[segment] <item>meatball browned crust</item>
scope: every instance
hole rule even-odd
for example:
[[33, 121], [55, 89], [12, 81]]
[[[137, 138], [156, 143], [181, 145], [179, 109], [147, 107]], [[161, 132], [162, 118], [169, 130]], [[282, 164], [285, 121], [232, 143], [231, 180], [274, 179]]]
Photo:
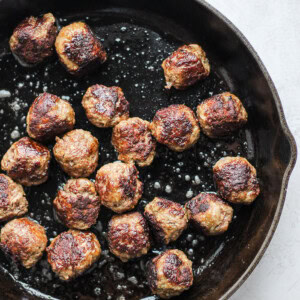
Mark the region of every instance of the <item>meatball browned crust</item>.
[[60, 234], [52, 240], [51, 244], [47, 248], [48, 261], [53, 271], [58, 275], [61, 280], [70, 280], [80, 275], [99, 259], [101, 252], [101, 246], [96, 236], [90, 232], [84, 232], [76, 230], [70, 230]]
[[96, 178], [96, 188], [99, 194], [100, 200], [103, 205], [117, 213], [122, 213], [131, 210], [135, 207], [142, 195], [143, 188], [143, 184], [138, 178], [138, 171], [133, 163], [128, 164], [116, 161], [116, 162], [107, 164], [100, 168], [97, 173]]
[[72, 177], [78, 178], [79, 177], [87, 177], [93, 173], [97, 167], [99, 154], [99, 143], [97, 139], [89, 132], [81, 129], [77, 129], [69, 132], [64, 135], [61, 139], [56, 136], [56, 143], [53, 149], [53, 151], [55, 158], [65, 172]]
[[185, 45], [180, 47], [175, 51], [167, 58], [163, 61], [162, 66], [164, 73], [166, 81], [166, 88], [169, 89], [173, 86], [174, 88], [182, 90], [194, 84], [198, 81], [208, 76], [210, 72], [210, 67], [209, 62], [203, 49], [199, 45], [195, 44], [191, 44], [189, 45]]
[[152, 291], [152, 293], [164, 299], [168, 299], [175, 296], [179, 295], [186, 290], [190, 288], [193, 283], [193, 278], [192, 263], [186, 256], [182, 251], [175, 249], [166, 251], [152, 259], [147, 265], [147, 277], [148, 283]]
[[11, 255], [14, 260], [18, 261], [26, 268], [30, 268], [36, 264], [42, 256], [47, 244], [47, 238], [44, 227], [40, 225], [36, 222], [27, 218], [18, 218], [20, 219], [15, 219], [7, 223], [1, 230], [1, 234], [0, 238], [1, 242], [0, 245], [3, 250]]
[[191, 147], [196, 143], [199, 138], [200, 134], [200, 129], [195, 115], [193, 111], [188, 107], [184, 105], [179, 105], [175, 104], [157, 111], [150, 126], [153, 135], [159, 143], [165, 144], [167, 146], [171, 149], [175, 151], [181, 152]]
[[134, 212], [121, 215], [117, 215], [113, 216], [109, 223], [108, 228], [108, 238], [109, 248], [112, 253], [118, 257], [124, 262], [128, 261], [130, 259], [136, 258], [146, 254], [150, 248], [150, 243], [149, 230], [146, 221], [143, 217], [139, 212]]
[[154, 200], [147, 204], [145, 208], [144, 214], [146, 218], [150, 223], [151, 226], [154, 230], [155, 235], [158, 241], [168, 245], [171, 241], [175, 241], [187, 227], [188, 220], [187, 215], [183, 206], [178, 203], [162, 198], [156, 197], [155, 196]]
[[218, 192], [222, 198], [233, 203], [242, 204], [251, 204], [256, 198], [260, 192], [259, 184], [257, 179], [256, 170], [248, 161], [247, 159], [240, 157], [224, 157], [219, 160], [213, 167], [214, 179], [218, 189]]
[[62, 64], [66, 69], [70, 73], [74, 75], [81, 75], [92, 69], [94, 69], [106, 61], [107, 55], [102, 45], [96, 36], [92, 31], [88, 25], [83, 22], [75, 22], [71, 24], [62, 28], [59, 33], [56, 39], [55, 43], [56, 51]]
[[28, 137], [24, 137], [12, 144], [12, 145], [2, 158], [1, 165], [2, 170], [6, 171], [9, 177], [10, 177], [19, 183], [26, 186], [38, 185], [44, 183], [48, 178], [48, 171], [50, 159], [51, 157], [48, 148], [39, 143], [34, 141]]

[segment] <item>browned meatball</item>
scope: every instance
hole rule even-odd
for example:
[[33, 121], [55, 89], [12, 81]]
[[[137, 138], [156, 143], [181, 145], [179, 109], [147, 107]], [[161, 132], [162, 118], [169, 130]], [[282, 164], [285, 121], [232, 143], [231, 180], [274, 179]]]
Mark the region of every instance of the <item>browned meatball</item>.
[[183, 206], [178, 203], [162, 198], [156, 197], [155, 196], [154, 200], [147, 204], [145, 208], [144, 214], [146, 218], [150, 223], [159, 242], [162, 242], [168, 245], [171, 241], [175, 241], [187, 227], [188, 220], [187, 215]]
[[113, 216], [109, 223], [108, 228], [108, 238], [109, 248], [112, 253], [118, 257], [124, 262], [128, 261], [130, 259], [136, 258], [146, 254], [150, 248], [150, 244], [149, 231], [146, 221], [143, 217], [139, 212], [134, 212], [121, 215], [117, 215]]
[[92, 31], [88, 25], [83, 22], [75, 22], [71, 24], [62, 28], [57, 37], [55, 43], [56, 51], [62, 64], [66, 69], [70, 73], [74, 75], [81, 75], [85, 73], [90, 70], [94, 69], [106, 61], [107, 55], [102, 45], [96, 36]]
[[163, 61], [162, 66], [164, 73], [166, 81], [166, 88], [169, 89], [173, 86], [174, 88], [182, 90], [194, 84], [198, 81], [208, 76], [210, 72], [210, 67], [209, 62], [204, 51], [199, 45], [195, 44], [191, 44], [189, 45], [185, 45], [180, 47], [175, 51], [167, 58]]
[[153, 160], [155, 155], [156, 143], [151, 133], [150, 128], [150, 124], [149, 122], [136, 117], [127, 120], [123, 120], [113, 128], [112, 143], [115, 148], [119, 154], [118, 159], [127, 162], [135, 162], [142, 167], [147, 166], [151, 164]]
[[57, 28], [55, 24], [55, 17], [50, 13], [48, 13], [39, 18], [31, 17], [27, 18], [20, 23], [15, 29], [9, 41], [10, 49], [14, 55], [22, 65], [34, 65], [41, 62], [46, 58], [53, 54], [53, 47], [57, 33]]
[[101, 85], [96, 84], [90, 87], [85, 94], [82, 101], [82, 104], [85, 110], [87, 117], [91, 123], [100, 128], [105, 127], [113, 127], [121, 121], [129, 118], [129, 103], [125, 98], [123, 92], [121, 88], [116, 86], [108, 87]]
[[138, 178], [139, 173], [134, 164], [130, 163], [128, 164], [116, 161], [116, 162], [107, 164], [100, 168], [97, 173], [96, 178], [96, 188], [100, 196], [101, 203], [108, 208], [112, 210], [117, 213], [122, 213], [131, 210], [135, 207], [142, 195], [143, 186], [142, 182]]
[[216, 95], [203, 101], [197, 108], [197, 113], [201, 128], [206, 135], [212, 138], [222, 137], [227, 135], [242, 127], [247, 121], [248, 116], [246, 111], [244, 107], [239, 98], [232, 94], [228, 92], [224, 92], [224, 93]]
[[175, 151], [181, 152], [191, 147], [196, 143], [199, 138], [200, 134], [200, 129], [195, 115], [193, 111], [188, 107], [184, 105], [172, 105], [168, 107], [161, 109], [157, 111], [151, 124], [150, 127], [153, 135], [159, 143], [165, 144], [167, 146], [171, 149]]
[[10, 177], [19, 183], [26, 186], [38, 185], [44, 183], [48, 178], [48, 170], [51, 156], [48, 148], [39, 143], [34, 141], [28, 137], [24, 137], [12, 144], [12, 145], [2, 158], [1, 164], [1, 168], [6, 171], [9, 177]]
[[97, 139], [90, 132], [80, 129], [76, 129], [65, 134], [61, 139], [56, 136], [56, 143], [53, 149], [53, 151], [55, 158], [65, 172], [72, 177], [87, 177], [93, 173], [97, 167], [99, 154], [99, 143]]
[[182, 251], [175, 249], [166, 251], [152, 259], [147, 265], [147, 277], [148, 283], [152, 291], [152, 293], [164, 299], [167, 299], [179, 295], [186, 290], [190, 288], [193, 283], [193, 278], [192, 263], [186, 256]]
[[80, 275], [99, 259], [101, 252], [101, 246], [96, 236], [90, 232], [84, 232], [76, 230], [70, 230], [60, 234], [52, 240], [51, 244], [47, 247], [48, 261], [53, 271], [58, 275], [61, 280], [70, 280]]
[[260, 190], [256, 174], [256, 169], [249, 163], [247, 159], [240, 157], [224, 157], [219, 160], [213, 167], [214, 177], [215, 182], [217, 186], [220, 196], [224, 199], [229, 201], [233, 203], [242, 204], [251, 204], [256, 198], [259, 194]]
[[11, 255], [13, 259], [18, 261], [26, 268], [30, 268], [36, 264], [42, 256], [47, 244], [47, 238], [44, 227], [40, 225], [36, 222], [27, 218], [18, 218], [20, 219], [15, 219], [7, 223], [1, 230], [1, 242], [0, 244], [2, 249], [7, 252]]

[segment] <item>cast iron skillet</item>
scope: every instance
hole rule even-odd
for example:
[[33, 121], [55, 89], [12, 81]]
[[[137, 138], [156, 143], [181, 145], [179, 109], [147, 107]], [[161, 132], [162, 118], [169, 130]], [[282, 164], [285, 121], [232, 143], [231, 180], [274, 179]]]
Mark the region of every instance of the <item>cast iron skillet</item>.
[[[296, 159], [296, 145], [286, 123], [277, 92], [266, 70], [255, 52], [239, 31], [222, 15], [203, 1], [186, 0], [182, 1], [167, 0], [137, 1], [77, 1], [1, 0], [0, 5], [0, 109], [1, 135], [0, 156], [4, 154], [10, 144], [20, 136], [25, 135], [25, 116], [34, 98], [44, 90], [69, 99], [76, 111], [76, 128], [88, 129], [100, 140], [100, 165], [116, 160], [116, 155], [110, 143], [111, 129], [98, 129], [88, 123], [81, 107], [81, 98], [87, 87], [96, 83], [121, 86], [131, 104], [130, 114], [151, 120], [156, 110], [174, 103], [183, 103], [195, 110], [197, 104], [209, 96], [229, 89], [241, 98], [249, 114], [249, 122], [245, 129], [226, 139], [213, 141], [202, 135], [195, 148], [181, 154], [175, 153], [159, 145], [153, 166], [139, 170], [144, 185], [144, 195], [137, 208], [142, 212], [144, 205], [156, 196], [162, 196], [183, 203], [200, 192], [214, 190], [211, 167], [220, 157], [228, 155], [241, 155], [246, 157], [257, 167], [262, 193], [250, 207], [235, 206], [235, 216], [228, 232], [222, 236], [207, 238], [189, 228], [178, 241], [168, 247], [182, 249], [193, 260], [195, 280], [193, 287], [183, 295], [184, 299], [224, 299], [229, 297], [247, 278], [259, 261], [269, 243], [277, 225], [283, 206], [288, 180]], [[102, 207], [97, 225], [92, 228], [101, 242], [103, 253], [99, 262], [86, 274], [70, 283], [61, 283], [50, 270], [44, 257], [32, 271], [25, 270], [15, 264], [1, 252], [0, 258], [1, 268], [0, 282], [1, 298], [14, 299], [154, 299], [145, 282], [145, 262], [164, 249], [154, 246], [148, 255], [139, 260], [123, 264], [107, 251], [105, 236], [107, 222], [113, 213]], [[37, 68], [26, 69], [16, 63], [8, 49], [8, 39], [13, 29], [24, 17], [49, 12], [53, 12], [62, 26], [76, 20], [85, 20], [103, 41], [109, 55], [108, 61], [102, 68], [86, 77], [79, 79], [69, 76], [58, 63], [55, 56]], [[212, 65], [212, 73], [210, 77], [186, 91], [165, 92], [161, 61], [180, 45], [197, 41], [205, 49]], [[45, 226], [49, 240], [67, 228], [56, 221], [52, 209], [52, 202], [58, 189], [68, 178], [52, 159], [49, 181], [38, 187], [25, 189], [30, 203], [29, 215]]]

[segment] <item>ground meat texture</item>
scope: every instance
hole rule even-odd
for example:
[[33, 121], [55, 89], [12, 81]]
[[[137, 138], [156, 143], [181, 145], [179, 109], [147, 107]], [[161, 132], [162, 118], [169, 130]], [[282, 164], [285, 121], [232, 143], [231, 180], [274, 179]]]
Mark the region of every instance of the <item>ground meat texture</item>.
[[113, 216], [109, 223], [108, 228], [108, 238], [109, 248], [112, 253], [118, 257], [124, 262], [126, 262], [130, 259], [136, 258], [146, 254], [150, 248], [150, 244], [149, 231], [146, 221], [143, 217], [139, 212], [134, 212], [121, 215], [117, 215]]
[[175, 296], [179, 295], [186, 290], [189, 289], [193, 282], [192, 263], [181, 250], [173, 249], [172, 250], [168, 250], [157, 256], [147, 263], [147, 277], [148, 283], [151, 289], [152, 293], [164, 299], [168, 299]]
[[157, 111], [151, 124], [150, 127], [153, 135], [159, 143], [165, 144], [167, 146], [171, 149], [175, 151], [181, 152], [191, 147], [196, 143], [199, 138], [200, 134], [200, 129], [196, 117], [194, 113], [191, 109], [184, 105], [179, 105], [175, 104]]
[[103, 205], [117, 213], [122, 213], [131, 210], [135, 207], [142, 195], [143, 188], [143, 184], [138, 178], [138, 171], [133, 163], [128, 163], [116, 162], [107, 164], [100, 168], [97, 173], [96, 178], [96, 183], [95, 183], [102, 205]]
[[166, 88], [169, 89], [173, 87], [177, 89], [182, 90], [194, 84], [198, 81], [208, 76], [210, 72], [210, 67], [209, 62], [204, 51], [199, 45], [195, 44], [191, 44], [189, 45], [185, 45], [180, 47], [175, 51], [167, 58], [163, 61], [162, 66], [164, 73], [166, 81]]
[[177, 239], [186, 228], [188, 221], [187, 215], [183, 206], [178, 203], [162, 198], [156, 197], [155, 196], [154, 200], [147, 204], [145, 208], [144, 214], [146, 218], [149, 222], [154, 231], [156, 237], [158, 241], [168, 245], [172, 241], [176, 241]]
[[56, 137], [56, 143], [53, 149], [53, 151], [55, 158], [65, 172], [72, 177], [78, 178], [79, 177], [87, 177], [93, 173], [97, 167], [99, 154], [99, 145], [98, 141], [90, 132], [80, 129], [76, 129], [65, 134], [62, 139]]
[[0, 243], [0, 247], [6, 252], [11, 255], [13, 259], [19, 262], [26, 268], [30, 268], [36, 264], [42, 256], [47, 244], [47, 238], [44, 227], [40, 225], [36, 222], [30, 219], [26, 218], [18, 218], [20, 219], [15, 219], [7, 223], [1, 230]]
[[84, 232], [76, 230], [70, 230], [60, 234], [52, 240], [51, 244], [47, 248], [48, 261], [53, 271], [58, 275], [61, 280], [67, 281], [76, 278], [89, 268], [99, 259], [101, 252], [101, 246], [96, 236], [90, 232]]
[[57, 37], [55, 43], [56, 51], [60, 60], [62, 64], [68, 72], [74, 75], [82, 75], [93, 69], [94, 69], [106, 61], [107, 55], [102, 45], [96, 36], [92, 31], [88, 25], [83, 22], [75, 22], [71, 24], [62, 28]]
[[39, 143], [34, 141], [28, 137], [24, 137], [12, 144], [12, 145], [2, 158], [1, 165], [2, 170], [6, 171], [9, 177], [10, 177], [19, 183], [26, 186], [38, 185], [44, 183], [48, 178], [48, 170], [51, 156], [48, 148]]
[[249, 163], [247, 159], [240, 157], [224, 157], [219, 160], [213, 167], [214, 179], [218, 189], [218, 192], [222, 198], [233, 203], [242, 204], [251, 204], [256, 198], [259, 195], [260, 191], [256, 173], [256, 169]]
[[46, 58], [53, 54], [53, 46], [56, 38], [57, 32], [57, 28], [55, 24], [55, 17], [50, 13], [48, 13], [39, 18], [31, 17], [27, 18], [20, 23], [15, 29], [9, 41], [10, 49], [14, 55], [22, 65], [33, 65], [37, 64], [41, 62]]
[[200, 229], [207, 235], [216, 235], [224, 233], [228, 228], [233, 216], [233, 209], [214, 193], [201, 193], [189, 201], [185, 205], [189, 220], [195, 225], [195, 227]]

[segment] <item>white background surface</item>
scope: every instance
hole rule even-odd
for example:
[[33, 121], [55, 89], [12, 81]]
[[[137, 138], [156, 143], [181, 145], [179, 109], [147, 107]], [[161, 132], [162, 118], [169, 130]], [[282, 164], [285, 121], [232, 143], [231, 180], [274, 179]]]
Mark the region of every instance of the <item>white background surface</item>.
[[[300, 147], [300, 29], [300, 0], [207, 0], [207, 2], [216, 8], [238, 27], [255, 49], [265, 65], [274, 82], [280, 96], [289, 127], [297, 142], [298, 147]], [[236, 300], [275, 300], [279, 299], [290, 300], [300, 300], [300, 184], [299, 180], [300, 174], [300, 157], [290, 179], [285, 205], [279, 224], [270, 245], [261, 261], [249, 278], [231, 299]]]

